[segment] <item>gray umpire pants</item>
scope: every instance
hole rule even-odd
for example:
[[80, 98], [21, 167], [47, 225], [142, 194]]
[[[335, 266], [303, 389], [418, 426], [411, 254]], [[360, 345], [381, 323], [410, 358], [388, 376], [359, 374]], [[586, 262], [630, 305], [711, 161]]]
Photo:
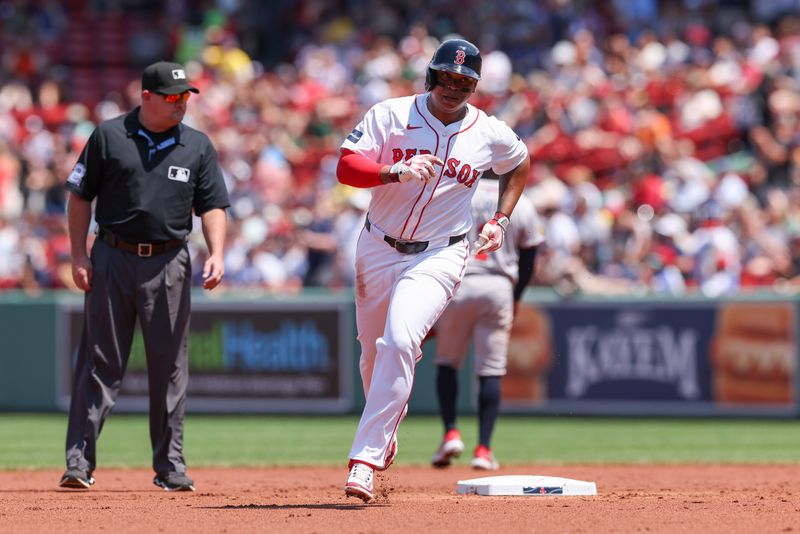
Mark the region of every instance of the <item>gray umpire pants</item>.
[[66, 442], [66, 460], [68, 468], [77, 468], [92, 473], [96, 466], [96, 443], [106, 417], [114, 406], [128, 361], [137, 317], [141, 326], [146, 354], [149, 392], [149, 423], [153, 457], [153, 467], [156, 473], [185, 472], [186, 468], [183, 452], [183, 430], [188, 374], [188, 332], [190, 308], [191, 267], [188, 249], [184, 247], [148, 257], [142, 257], [114, 248], [98, 238], [91, 251], [93, 270], [92, 290], [85, 295], [84, 322], [75, 369]]

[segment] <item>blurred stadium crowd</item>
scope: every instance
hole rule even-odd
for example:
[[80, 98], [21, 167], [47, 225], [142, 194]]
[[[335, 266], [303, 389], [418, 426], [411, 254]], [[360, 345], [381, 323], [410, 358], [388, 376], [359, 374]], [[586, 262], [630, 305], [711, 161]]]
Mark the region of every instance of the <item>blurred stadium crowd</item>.
[[[63, 183], [95, 124], [137, 106], [141, 67], [161, 57], [183, 62], [202, 93], [191, 100], [185, 122], [209, 134], [218, 151], [232, 199], [226, 262], [226, 287], [291, 292], [306, 287], [347, 288], [353, 284], [352, 256], [370, 193], [337, 184], [335, 169], [340, 142], [370, 105], [388, 97], [422, 92], [426, 65], [439, 41], [456, 33], [477, 43], [483, 53], [483, 78], [471, 103], [506, 121], [527, 142], [533, 162], [527, 193], [544, 217], [546, 240], [533, 284], [554, 286], [560, 291], [611, 294], [642, 292], [677, 295], [698, 292], [713, 296], [766, 287], [788, 292], [800, 284], [800, 15], [793, 1], [657, 0], [516, 0], [498, 3], [472, 0], [206, 1], [0, 1], [0, 288], [72, 288]], [[193, 234], [192, 254], [197, 266], [203, 261], [202, 239]]]

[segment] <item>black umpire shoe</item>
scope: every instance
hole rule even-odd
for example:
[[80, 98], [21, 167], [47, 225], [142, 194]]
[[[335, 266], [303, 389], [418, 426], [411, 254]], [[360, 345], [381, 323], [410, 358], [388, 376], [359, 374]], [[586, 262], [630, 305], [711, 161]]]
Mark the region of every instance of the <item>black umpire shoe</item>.
[[94, 478], [85, 471], [75, 468], [71, 468], [66, 470], [59, 483], [60, 487], [75, 489], [89, 489], [95, 482]]
[[153, 481], [155, 485], [160, 487], [167, 491], [195, 491], [193, 480], [188, 477], [185, 473], [174, 472], [170, 472], [165, 475], [157, 474]]

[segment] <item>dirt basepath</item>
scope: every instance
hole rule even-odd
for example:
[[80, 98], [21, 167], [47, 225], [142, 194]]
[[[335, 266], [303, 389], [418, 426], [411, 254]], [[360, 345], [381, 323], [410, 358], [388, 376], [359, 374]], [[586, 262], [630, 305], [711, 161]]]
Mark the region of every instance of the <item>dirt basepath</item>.
[[343, 496], [345, 468], [217, 469], [195, 469], [190, 472], [198, 485], [196, 493], [168, 493], [153, 486], [149, 470], [100, 469], [95, 473], [98, 483], [89, 491], [62, 490], [56, 486], [61, 471], [21, 471], [0, 473], [0, 532], [107, 533], [180, 532], [203, 533], [279, 532], [416, 533], [424, 532], [473, 533], [613, 533], [740, 532], [745, 533], [800, 532], [800, 465], [770, 466], [683, 466], [513, 466], [496, 473], [557, 476], [597, 482], [597, 497], [496, 497], [462, 496], [455, 493], [456, 481], [486, 475], [461, 467], [444, 470], [397, 466], [377, 476], [377, 499], [368, 505]]

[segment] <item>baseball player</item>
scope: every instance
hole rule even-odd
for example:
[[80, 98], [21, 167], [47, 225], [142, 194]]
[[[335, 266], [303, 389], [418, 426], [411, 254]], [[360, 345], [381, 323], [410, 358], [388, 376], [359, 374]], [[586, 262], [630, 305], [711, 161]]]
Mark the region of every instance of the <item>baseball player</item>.
[[[532, 275], [537, 246], [543, 241], [544, 235], [542, 224], [531, 202], [523, 195], [518, 202], [501, 247], [492, 254], [478, 254], [470, 259], [461, 287], [439, 319], [435, 329], [438, 337], [435, 363], [437, 367], [436, 388], [445, 435], [431, 462], [434, 467], [446, 467], [463, 452], [464, 445], [456, 424], [457, 372], [465, 360], [470, 337], [473, 342], [473, 367], [478, 380], [479, 441], [470, 464], [476, 469], [495, 470], [500, 466], [491, 450], [490, 443], [500, 405], [501, 377], [506, 374], [506, 359], [511, 327], [517, 304]], [[472, 212], [474, 220], [486, 220], [494, 211], [499, 189], [499, 182], [486, 174], [479, 183], [472, 201]], [[479, 234], [474, 229], [470, 231], [470, 238]]]
[[526, 146], [507, 125], [468, 104], [480, 78], [481, 56], [476, 46], [462, 39], [443, 41], [428, 64], [425, 94], [389, 99], [373, 106], [343, 142], [337, 172], [340, 183], [373, 190], [365, 225], [359, 237], [356, 254], [356, 313], [358, 336], [361, 347], [360, 370], [366, 402], [349, 454], [349, 470], [344, 493], [369, 501], [373, 496], [373, 471], [387, 469], [397, 453], [397, 428], [406, 411], [413, 383], [415, 364], [422, 355], [421, 342], [455, 293], [465, 270], [470, 244], [464, 237], [473, 224], [470, 208], [471, 198], [482, 175], [490, 169], [500, 176], [495, 211], [483, 228], [476, 247], [479, 254], [500, 248], [509, 219], [526, 183], [530, 165]]

